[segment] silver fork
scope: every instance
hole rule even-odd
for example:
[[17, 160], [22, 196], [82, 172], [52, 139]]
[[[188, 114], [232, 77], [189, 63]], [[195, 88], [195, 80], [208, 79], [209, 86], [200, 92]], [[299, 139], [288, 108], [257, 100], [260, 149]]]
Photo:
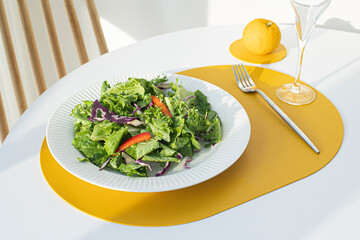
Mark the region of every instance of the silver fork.
[[237, 64], [232, 66], [237, 83], [242, 92], [249, 93], [256, 92], [260, 94], [264, 99], [279, 115], [304, 141], [317, 153], [321, 152], [317, 149], [317, 148], [312, 142], [292, 120], [273, 102], [265, 93], [258, 88], [249, 75], [245, 68], [243, 64]]

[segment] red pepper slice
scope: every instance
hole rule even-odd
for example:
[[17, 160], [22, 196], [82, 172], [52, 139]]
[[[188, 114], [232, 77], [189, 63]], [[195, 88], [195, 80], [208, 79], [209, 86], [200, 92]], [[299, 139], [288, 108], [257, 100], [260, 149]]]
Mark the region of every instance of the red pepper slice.
[[130, 138], [124, 142], [124, 143], [119, 146], [115, 152], [119, 152], [124, 150], [134, 144], [139, 142], [147, 140], [151, 138], [151, 134], [148, 132], [144, 132]]
[[168, 117], [172, 118], [172, 116], [170, 112], [164, 103], [158, 98], [152, 95], [151, 97], [152, 99], [153, 104], [154, 104], [158, 107], [159, 107], [161, 111], [165, 116], [170, 116]]

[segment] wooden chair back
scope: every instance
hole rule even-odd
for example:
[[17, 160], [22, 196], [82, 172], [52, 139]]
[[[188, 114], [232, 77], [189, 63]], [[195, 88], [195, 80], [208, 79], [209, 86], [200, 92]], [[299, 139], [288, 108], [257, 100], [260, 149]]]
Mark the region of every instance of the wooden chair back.
[[[14, 46], [4, 5], [4, 0], [0, 0], [0, 27], [7, 63], [8, 63], [10, 76], [14, 90], [14, 94], [16, 98], [18, 109], [21, 115], [27, 109], [28, 105], [25, 96], [24, 89], [19, 71], [19, 67], [14, 48]], [[29, 56], [37, 90], [39, 95], [44, 92], [47, 88], [42, 65], [40, 60], [38, 48], [35, 39], [34, 32], [29, 13], [29, 9], [26, 0], [17, 0], [18, 7]], [[64, 61], [62, 54], [56, 29], [53, 14], [50, 5], [49, 0], [41, 0], [41, 5], [52, 52], [54, 58], [53, 60], [55, 64], [58, 78], [63, 77], [66, 73]], [[79, 59], [81, 64], [88, 63], [89, 59], [84, 40], [75, 8], [73, 0], [64, 0], [66, 10]], [[87, 7], [96, 39], [100, 54], [108, 52], [107, 46], [100, 22], [97, 10], [95, 5], [94, 0], [86, 0]], [[4, 140], [9, 131], [9, 128], [3, 101], [0, 93], [0, 143]]]

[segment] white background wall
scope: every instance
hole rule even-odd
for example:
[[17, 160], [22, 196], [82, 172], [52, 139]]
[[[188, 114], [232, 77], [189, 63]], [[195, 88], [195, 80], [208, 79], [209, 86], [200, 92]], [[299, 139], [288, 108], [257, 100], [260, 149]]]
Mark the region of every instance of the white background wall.
[[[285, 23], [290, 24], [293, 20], [287, 0], [96, 0], [96, 3], [107, 43], [110, 51], [156, 35], [192, 28], [210, 26], [245, 24], [256, 18], [268, 18], [279, 24]], [[29, 105], [38, 97], [35, 87], [33, 76], [18, 11], [17, 1], [11, 0], [4, 0], [13, 39], [22, 79], [25, 87], [27, 100]], [[328, 28], [360, 33], [360, 0], [332, 0], [331, 4], [319, 21], [318, 26]], [[40, 0], [27, 0], [42, 64], [48, 87], [57, 81], [57, 76], [41, 8]], [[67, 72], [71, 71], [80, 66], [68, 21], [63, 0], [50, 0], [53, 12]], [[10, 127], [14, 125], [19, 116], [16, 105], [2, 41], [0, 37], [0, 90], [4, 101]], [[94, 59], [99, 55], [87, 8], [84, 0], [74, 0], [90, 59]], [[243, 35], [239, 31], [239, 38]]]

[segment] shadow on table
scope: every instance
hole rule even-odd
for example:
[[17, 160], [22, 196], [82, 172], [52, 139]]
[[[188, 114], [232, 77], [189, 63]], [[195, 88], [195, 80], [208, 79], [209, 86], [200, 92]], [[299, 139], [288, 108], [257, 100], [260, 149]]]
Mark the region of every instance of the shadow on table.
[[332, 19], [328, 19], [324, 24], [320, 25], [317, 26], [330, 29], [332, 29], [344, 31], [358, 33], [360, 33], [360, 29], [353, 27], [353, 25], [351, 25], [350, 21], [343, 20], [339, 18], [330, 18]]
[[316, 87], [318, 86], [326, 80], [333, 75], [337, 74], [338, 73], [348, 67], [354, 64], [360, 60], [360, 57], [358, 57], [342, 65], [337, 67], [337, 68], [330, 72], [326, 75], [316, 80], [311, 83], [314, 87]]
[[[40, 148], [42, 143], [42, 139], [39, 146], [39, 141], [36, 139], [39, 133], [43, 133], [42, 136], [46, 136], [45, 135], [46, 124], [43, 124], [31, 129], [26, 132], [22, 133], [22, 138], [19, 137], [17, 141], [11, 142], [6, 141], [0, 149], [0, 155], [3, 159], [0, 159], [0, 173], [8, 168], [13, 166], [23, 161], [40, 153]], [[11, 141], [11, 139], [8, 140]], [[6, 153], [5, 151], [6, 148]]]
[[[347, 205], [353, 198], [355, 194], [360, 192], [360, 184], [354, 180], [348, 186], [344, 187], [347, 178], [343, 181], [338, 181], [336, 172], [333, 167], [333, 163], [326, 167], [332, 179], [329, 183], [321, 176], [317, 176], [317, 181], [312, 181], [310, 177], [293, 184], [297, 185], [296, 189], [284, 187], [275, 191], [231, 209], [227, 210], [209, 218], [186, 224], [166, 227], [144, 227], [126, 226], [119, 224], [104, 222], [101, 225], [101, 219], [95, 228], [78, 238], [86, 240], [103, 238], [104, 239], [110, 238], [117, 235], [128, 236], [134, 236], [136, 240], [143, 237], [136, 238], [135, 236], [155, 236], [157, 240], [166, 239], [234, 239], [234, 235], [238, 239], [278, 239], [276, 240], [287, 239], [297, 240], [306, 239], [317, 239], [317, 234], [325, 234], [321, 230], [329, 225], [333, 215]], [[360, 166], [359, 162], [350, 175], [353, 175]], [[157, 199], [147, 199], [150, 201]], [[316, 193], [313, 189], [317, 189]]]

